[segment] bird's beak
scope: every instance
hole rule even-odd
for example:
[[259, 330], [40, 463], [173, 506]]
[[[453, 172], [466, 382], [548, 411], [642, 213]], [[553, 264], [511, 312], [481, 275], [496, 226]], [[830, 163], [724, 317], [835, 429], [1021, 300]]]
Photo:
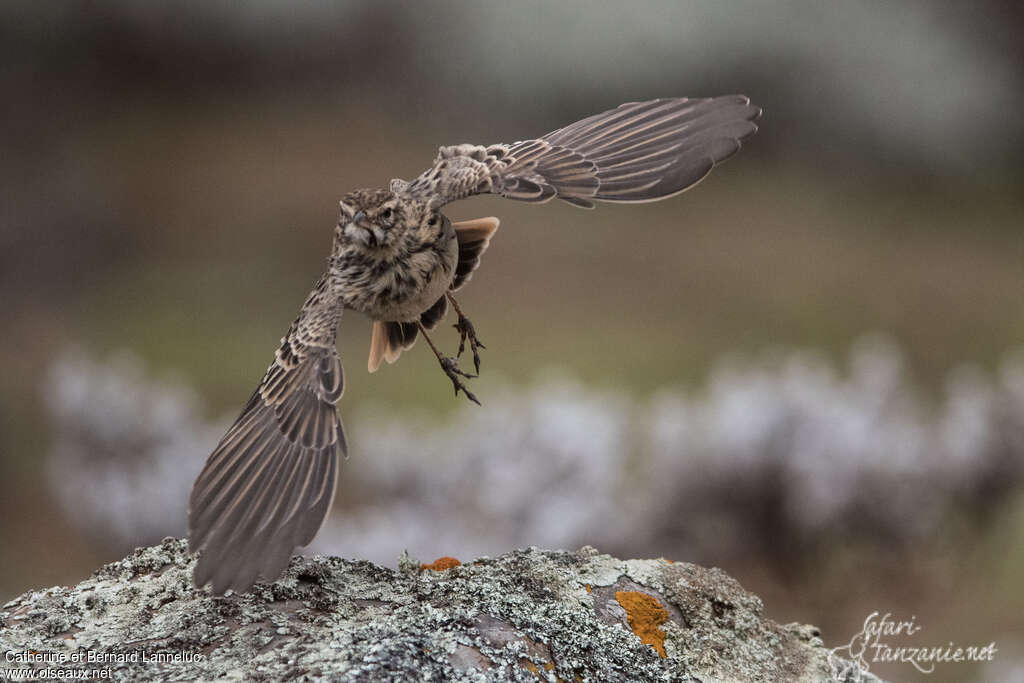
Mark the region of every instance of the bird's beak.
[[384, 242], [384, 235], [380, 228], [372, 224], [368, 219], [364, 211], [360, 210], [353, 215], [345, 230], [345, 234], [351, 239], [371, 247], [376, 247]]

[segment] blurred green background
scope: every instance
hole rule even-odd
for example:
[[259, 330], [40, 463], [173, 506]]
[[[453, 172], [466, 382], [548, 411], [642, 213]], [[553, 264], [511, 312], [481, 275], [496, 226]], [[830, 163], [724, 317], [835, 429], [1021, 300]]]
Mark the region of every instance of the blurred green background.
[[[52, 441], [44, 394], [53, 358], [72, 345], [100, 358], [130, 348], [156, 377], [176, 376], [197, 389], [209, 417], [235, 413], [252, 390], [327, 256], [339, 198], [347, 191], [419, 174], [442, 143], [511, 141], [537, 135], [622, 102], [668, 96], [744, 93], [765, 109], [758, 135], [695, 190], [669, 202], [583, 211], [555, 202], [539, 207], [483, 197], [449, 207], [453, 219], [499, 214], [503, 225], [461, 301], [488, 347], [474, 391], [485, 401], [499, 383], [527, 386], [556, 368], [595, 390], [614, 390], [641, 399], [668, 386], [701, 387], [713, 362], [724, 354], [776, 348], [815, 348], [840, 365], [863, 333], [881, 331], [897, 342], [923, 395], [938, 397], [948, 372], [966, 362], [990, 371], [1024, 342], [1024, 30], [1024, 11], [1018, 2], [936, 3], [701, 2], [335, 3], [263, 1], [252, 3], [149, 2], [5, 3], [0, 7], [0, 73], [3, 149], [0, 172], [0, 292], [5, 305], [0, 343], [0, 511], [0, 599], [34, 587], [77, 581], [124, 549], [77, 529], [46, 483], [43, 463]], [[1017, 485], [982, 522], [966, 504], [950, 535], [887, 555], [884, 544], [791, 547], [788, 561], [763, 562], [756, 556], [667, 557], [722, 565], [749, 589], [762, 594], [773, 619], [821, 624], [829, 645], [843, 644], [872, 610], [914, 612], [938, 642], [1000, 639], [1007, 656], [1022, 642], [1024, 497]], [[457, 405], [429, 350], [421, 345], [372, 377], [365, 370], [370, 324], [358, 314], [345, 314], [338, 339], [349, 379], [341, 414], [358, 434], [353, 407], [373, 404], [391, 416], [410, 411], [445, 418]], [[927, 680], [991, 676], [983, 669], [945, 667]], [[898, 680], [916, 680], [909, 666], [880, 670]], [[446, 348], [456, 341], [450, 329], [439, 335]]]

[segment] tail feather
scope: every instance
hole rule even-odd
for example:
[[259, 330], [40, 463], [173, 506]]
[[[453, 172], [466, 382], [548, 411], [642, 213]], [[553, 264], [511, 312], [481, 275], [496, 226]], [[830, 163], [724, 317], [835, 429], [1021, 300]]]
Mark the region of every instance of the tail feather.
[[396, 362], [402, 351], [410, 348], [414, 345], [418, 330], [418, 322], [390, 322], [374, 321], [372, 331], [370, 351], [368, 362], [368, 371], [374, 374], [379, 368], [383, 359], [390, 364]]

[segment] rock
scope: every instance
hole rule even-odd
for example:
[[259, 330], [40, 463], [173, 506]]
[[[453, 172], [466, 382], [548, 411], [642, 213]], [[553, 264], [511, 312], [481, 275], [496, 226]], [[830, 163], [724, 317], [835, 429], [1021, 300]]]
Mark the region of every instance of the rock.
[[586, 547], [575, 553], [527, 549], [461, 564], [449, 557], [426, 566], [404, 556], [397, 570], [331, 557], [294, 558], [283, 578], [272, 584], [258, 584], [246, 595], [212, 596], [191, 586], [192, 558], [184, 541], [168, 538], [159, 546], [139, 549], [123, 560], [105, 566], [77, 586], [27, 592], [0, 609], [0, 650], [8, 653], [4, 668], [108, 669], [108, 677], [123, 680], [207, 680], [223, 677], [236, 680], [441, 681], [878, 681], [830, 654], [813, 626], [776, 624], [764, 616], [762, 603], [721, 570], [663, 560], [619, 560]]

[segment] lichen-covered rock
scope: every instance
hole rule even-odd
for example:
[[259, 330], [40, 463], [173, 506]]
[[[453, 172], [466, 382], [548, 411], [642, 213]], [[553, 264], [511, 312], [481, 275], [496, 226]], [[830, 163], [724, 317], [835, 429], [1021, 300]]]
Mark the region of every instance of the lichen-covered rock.
[[397, 570], [331, 557], [295, 558], [279, 582], [258, 585], [246, 595], [219, 597], [191, 586], [192, 561], [184, 541], [167, 538], [161, 545], [137, 550], [132, 556], [106, 566], [77, 586], [28, 592], [0, 609], [0, 651], [8, 653], [1, 667], [61, 670], [106, 670], [106, 677], [123, 680], [236, 680], [441, 681], [866, 681], [830, 655], [813, 627], [777, 624], [764, 617], [761, 601], [720, 570], [661, 560], [619, 560], [586, 547], [575, 553], [528, 549], [460, 565], [452, 559], [426, 566], [404, 557]]

